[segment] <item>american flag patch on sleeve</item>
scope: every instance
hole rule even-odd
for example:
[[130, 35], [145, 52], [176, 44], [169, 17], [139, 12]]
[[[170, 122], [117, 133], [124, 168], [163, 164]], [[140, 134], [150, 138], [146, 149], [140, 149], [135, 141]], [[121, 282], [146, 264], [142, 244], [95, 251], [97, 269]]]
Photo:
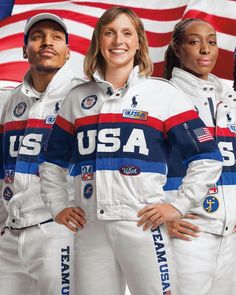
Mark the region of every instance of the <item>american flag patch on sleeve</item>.
[[201, 127], [199, 128], [193, 130], [193, 131], [197, 138], [200, 143], [214, 140], [210, 132], [207, 127]]

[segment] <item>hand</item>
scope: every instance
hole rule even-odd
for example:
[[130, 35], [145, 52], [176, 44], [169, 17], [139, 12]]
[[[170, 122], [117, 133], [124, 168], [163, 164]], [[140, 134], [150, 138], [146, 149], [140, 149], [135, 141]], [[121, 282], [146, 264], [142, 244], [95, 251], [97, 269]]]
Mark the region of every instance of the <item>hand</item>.
[[72, 231], [75, 232], [79, 229], [83, 229], [86, 222], [85, 215], [84, 211], [82, 209], [74, 207], [69, 207], [71, 208], [66, 208], [62, 210], [62, 211], [58, 213], [55, 219], [56, 222], [64, 225]]
[[[178, 220], [170, 221], [169, 221], [166, 223], [169, 235], [169, 236], [173, 238], [174, 237], [187, 241], [191, 241], [191, 238], [189, 237], [198, 237], [198, 234], [196, 233], [200, 232], [200, 231], [199, 227], [192, 224], [181, 219], [176, 219]], [[187, 214], [183, 217], [191, 219], [197, 219], [198, 217], [197, 215], [191, 214]]]
[[137, 216], [142, 218], [138, 221], [137, 225], [139, 226], [143, 225], [143, 230], [147, 230], [150, 226], [152, 230], [153, 230], [159, 226], [161, 224], [167, 221], [169, 221], [180, 218], [182, 216], [178, 210], [174, 208], [171, 204], [163, 203], [165, 204], [158, 204], [148, 205], [146, 206], [138, 212]]

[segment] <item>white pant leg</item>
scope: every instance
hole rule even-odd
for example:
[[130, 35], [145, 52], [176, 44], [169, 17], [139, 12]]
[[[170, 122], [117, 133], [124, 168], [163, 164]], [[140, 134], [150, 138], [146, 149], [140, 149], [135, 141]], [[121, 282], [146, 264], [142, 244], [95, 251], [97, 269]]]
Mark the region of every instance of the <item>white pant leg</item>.
[[115, 257], [109, 240], [105, 231], [104, 224], [103, 222], [98, 221], [96, 222], [91, 222], [86, 224], [84, 229], [80, 231], [76, 234], [75, 245], [75, 260], [76, 290], [75, 295], [121, 295], [125, 294], [125, 283], [121, 269]]
[[78, 276], [76, 278], [76, 294], [91, 295], [125, 295], [125, 284], [124, 280], [127, 281], [131, 294], [136, 295], [166, 295], [170, 293], [176, 295], [173, 271], [170, 255], [169, 241], [165, 231], [164, 227], [153, 232], [149, 231], [143, 231], [142, 228], [137, 227], [136, 222], [130, 221], [99, 221], [86, 224], [85, 229], [79, 232], [76, 238], [76, 272]]
[[39, 294], [37, 291], [36, 280], [30, 277], [27, 271], [23, 262], [20, 258], [18, 252], [19, 239], [20, 233], [13, 235], [10, 231], [6, 230], [4, 234], [0, 238], [0, 295], [30, 295], [35, 293]]
[[217, 265], [216, 270], [214, 276], [212, 287], [209, 293], [209, 295], [231, 295], [233, 282], [232, 281], [233, 272], [235, 263], [234, 264], [235, 259], [234, 242], [234, 235], [232, 234], [226, 237], [222, 237], [219, 250], [217, 257]]
[[[37, 294], [35, 290], [39, 290], [39, 295], [56, 295], [60, 294], [67, 295], [74, 295], [74, 235], [65, 227], [54, 222], [49, 223], [22, 230], [14, 230], [3, 235], [0, 248], [0, 286], [4, 293], [0, 295], [6, 294], [11, 295], [28, 295]], [[14, 249], [14, 253], [9, 251], [9, 249]], [[4, 280], [7, 275], [8, 281]], [[11, 291], [6, 293], [6, 289]], [[8, 245], [8, 248], [2, 245]], [[15, 285], [15, 277], [17, 283]], [[24, 280], [21, 279], [24, 275]], [[35, 288], [32, 293], [32, 288]]]
[[233, 280], [232, 284], [232, 288], [231, 295], [235, 295], [236, 293], [236, 233], [233, 234], [234, 240], [234, 260], [233, 273], [232, 280]]
[[164, 226], [161, 226], [153, 231], [143, 231], [142, 227], [137, 227], [137, 223], [134, 221], [115, 221], [106, 224], [106, 230], [111, 239], [115, 255], [120, 264], [130, 291], [131, 295], [162, 295], [169, 294], [176, 295], [176, 280], [169, 238], [166, 234], [166, 230]]
[[179, 292], [182, 295], [226, 295], [230, 295], [229, 291], [231, 287], [232, 268], [233, 254], [232, 236], [224, 237], [207, 233], [201, 232], [198, 238], [195, 238], [190, 241], [185, 241], [178, 239], [172, 239], [176, 263]]

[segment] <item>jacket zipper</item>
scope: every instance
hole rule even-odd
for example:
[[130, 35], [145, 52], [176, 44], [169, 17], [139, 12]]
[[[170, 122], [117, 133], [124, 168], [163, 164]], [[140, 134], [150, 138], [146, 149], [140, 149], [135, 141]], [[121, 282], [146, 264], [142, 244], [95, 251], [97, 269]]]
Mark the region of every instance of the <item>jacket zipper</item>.
[[198, 151], [199, 154], [200, 152], [200, 151], [196, 142], [192, 136], [190, 132], [187, 124], [185, 123], [183, 123], [183, 125], [185, 129], [188, 133], [191, 139], [195, 146], [197, 151]]

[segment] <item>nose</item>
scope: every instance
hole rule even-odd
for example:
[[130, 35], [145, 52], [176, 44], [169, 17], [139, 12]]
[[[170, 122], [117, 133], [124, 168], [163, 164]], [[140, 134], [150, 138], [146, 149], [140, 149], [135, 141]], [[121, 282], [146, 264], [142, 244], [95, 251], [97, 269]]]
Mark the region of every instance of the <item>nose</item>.
[[115, 36], [115, 42], [116, 44], [120, 44], [123, 43], [123, 38], [122, 34], [118, 32]]
[[43, 44], [47, 46], [52, 45], [53, 41], [52, 36], [51, 36], [48, 34], [46, 34], [43, 39]]
[[203, 42], [201, 45], [200, 52], [202, 54], [209, 54], [210, 52], [210, 48], [207, 42]]

